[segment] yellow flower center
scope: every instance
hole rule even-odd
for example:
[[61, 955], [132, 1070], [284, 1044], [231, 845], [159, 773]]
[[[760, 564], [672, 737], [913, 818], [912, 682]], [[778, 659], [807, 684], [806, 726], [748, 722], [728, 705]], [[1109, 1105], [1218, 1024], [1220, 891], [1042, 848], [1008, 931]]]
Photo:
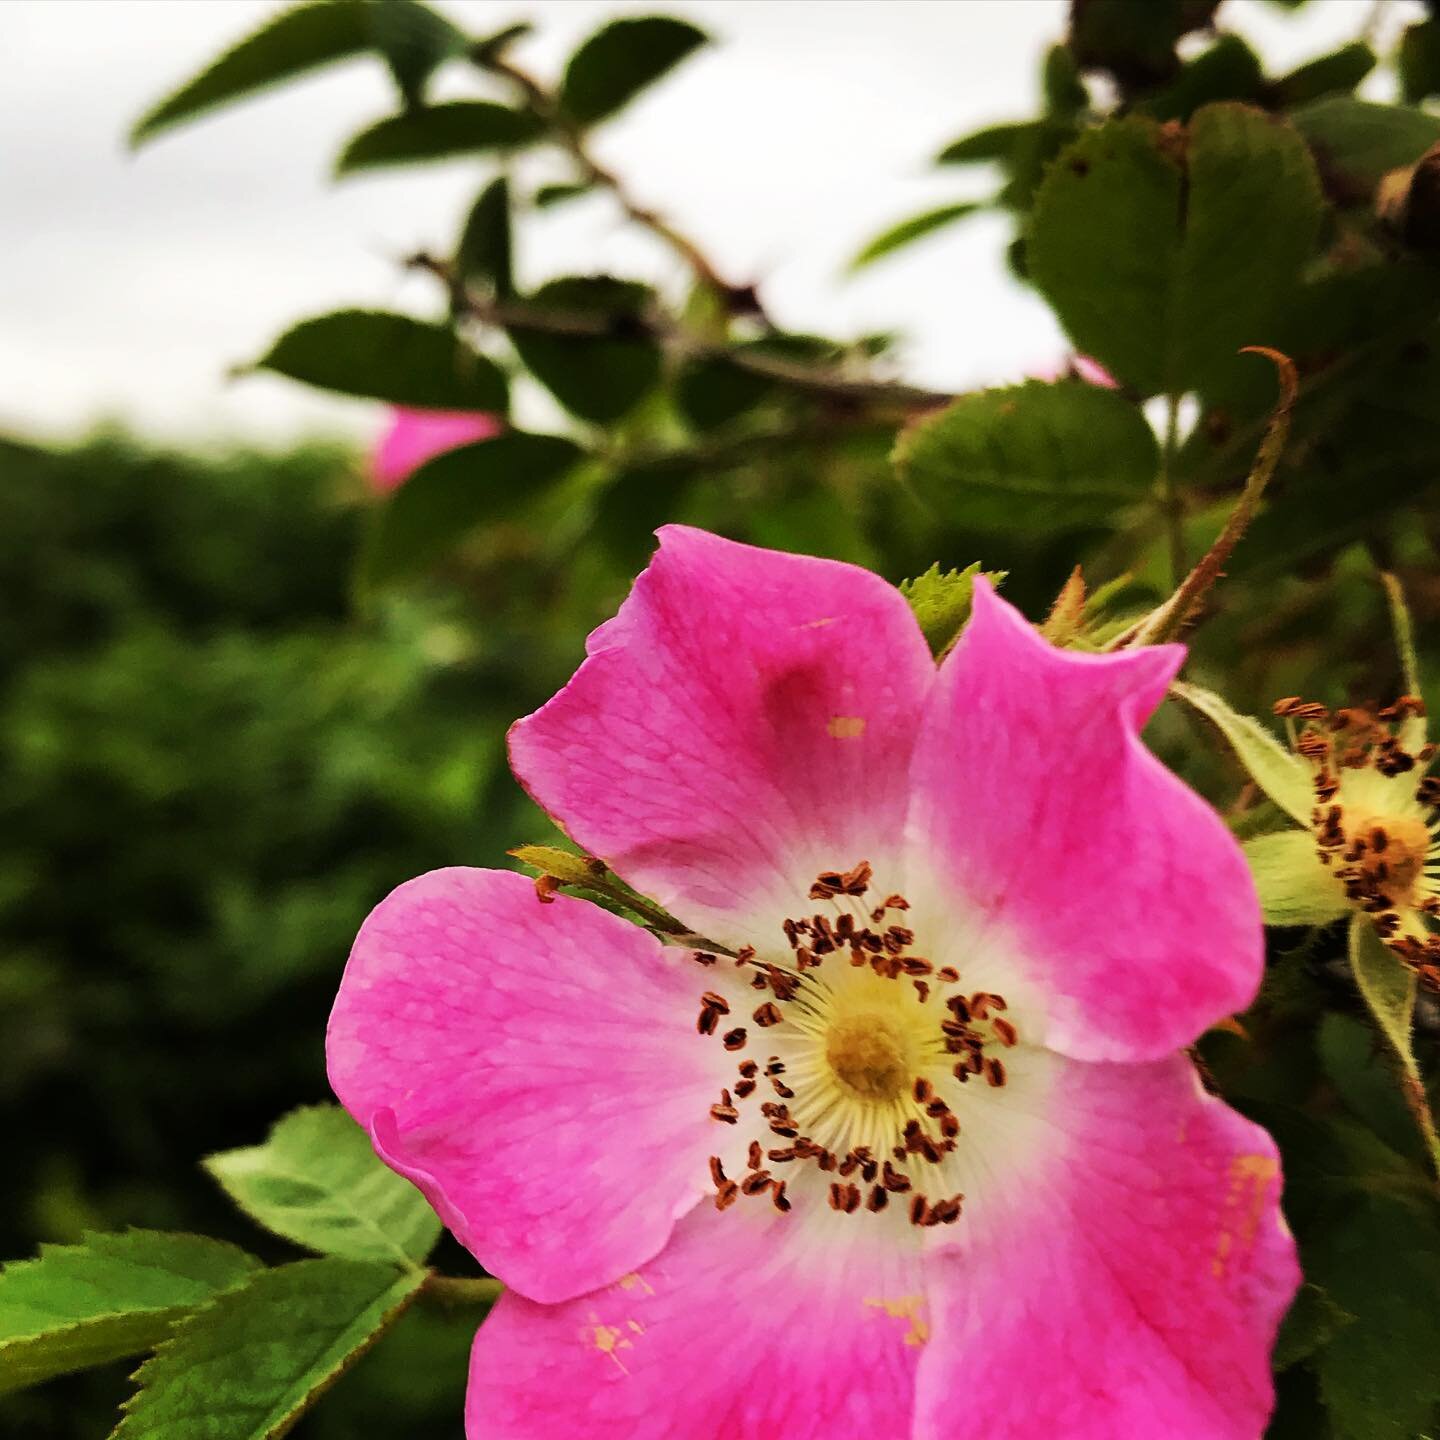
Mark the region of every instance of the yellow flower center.
[[840, 1083], [861, 1099], [885, 1102], [896, 1100], [911, 1087], [917, 1068], [899, 1028], [882, 1015], [862, 1012], [841, 1018], [830, 1029], [825, 1048], [826, 1058]]
[[1389, 817], [1376, 815], [1356, 827], [1356, 835], [1363, 838], [1364, 844], [1355, 862], [1373, 886], [1373, 890], [1397, 907], [1414, 905], [1417, 882], [1422, 876], [1432, 840], [1429, 830], [1423, 820], [1415, 816]]

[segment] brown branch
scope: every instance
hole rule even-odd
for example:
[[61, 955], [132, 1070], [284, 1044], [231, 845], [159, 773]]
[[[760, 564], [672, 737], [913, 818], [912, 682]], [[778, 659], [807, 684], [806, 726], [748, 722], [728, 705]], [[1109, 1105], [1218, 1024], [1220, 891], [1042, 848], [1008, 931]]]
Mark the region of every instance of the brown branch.
[[427, 253], [416, 253], [405, 260], [406, 267], [426, 271], [441, 280], [451, 292], [456, 309], [483, 324], [497, 328], [572, 338], [607, 339], [644, 338], [657, 343], [681, 359], [718, 361], [748, 373], [844, 407], [897, 411], [902, 417], [949, 403], [955, 396], [902, 383], [845, 374], [832, 367], [813, 365], [697, 337], [658, 312], [604, 313], [566, 310], [520, 301], [479, 296], [461, 285], [449, 264]]
[[629, 218], [658, 237], [685, 261], [700, 281], [719, 296], [731, 316], [750, 316], [770, 329], [776, 328], [766, 313], [754, 284], [737, 285], [725, 279], [700, 246], [654, 209], [637, 201], [622, 177], [592, 154], [583, 130], [563, 114], [554, 96], [526, 71], [505, 57], [504, 52], [481, 47], [471, 54], [472, 63], [513, 83], [520, 91], [527, 107], [550, 128], [554, 139], [569, 153], [585, 182], [609, 190]]

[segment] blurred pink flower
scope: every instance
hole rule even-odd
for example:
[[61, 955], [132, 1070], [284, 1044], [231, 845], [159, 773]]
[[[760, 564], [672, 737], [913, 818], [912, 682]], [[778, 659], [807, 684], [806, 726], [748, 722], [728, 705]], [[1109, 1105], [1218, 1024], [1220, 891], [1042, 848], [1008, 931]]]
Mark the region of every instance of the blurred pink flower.
[[507, 1285], [473, 1348], [467, 1416], [470, 1440], [752, 1440], [1173, 1437], [1258, 1440], [1272, 1407], [1269, 1350], [1300, 1273], [1279, 1208], [1280, 1164], [1272, 1137], [1203, 1090], [1185, 1050], [1206, 1027], [1252, 1000], [1263, 968], [1260, 911], [1241, 850], [1217, 815], [1146, 750], [1138, 735], [1183, 658], [1177, 645], [1098, 655], [1057, 650], [980, 579], [964, 636], [938, 668], [903, 596], [871, 572], [828, 560], [765, 551], [670, 525], [658, 553], [566, 687], [511, 731], [511, 762], [524, 787], [577, 841], [724, 951], [674, 947], [609, 912], [502, 871], [452, 867], [403, 884], [370, 915], [357, 938], [327, 1032], [329, 1078], [384, 1160], [423, 1189], [457, 1238]]
[[1071, 368], [1079, 378], [1090, 384], [1101, 388], [1114, 389], [1119, 388], [1118, 382], [1101, 363], [1086, 355], [1076, 353], [1071, 360]]
[[503, 428], [499, 417], [483, 412], [453, 412], [395, 407], [391, 412], [391, 423], [372, 454], [370, 476], [374, 489], [383, 493], [395, 489], [425, 462], [452, 449], [494, 436]]
[[1073, 376], [1093, 386], [1109, 389], [1119, 389], [1119, 383], [1102, 364], [1089, 356], [1077, 353], [1062, 363], [1051, 363], [1027, 372], [1027, 378], [1047, 382], [1056, 382]]

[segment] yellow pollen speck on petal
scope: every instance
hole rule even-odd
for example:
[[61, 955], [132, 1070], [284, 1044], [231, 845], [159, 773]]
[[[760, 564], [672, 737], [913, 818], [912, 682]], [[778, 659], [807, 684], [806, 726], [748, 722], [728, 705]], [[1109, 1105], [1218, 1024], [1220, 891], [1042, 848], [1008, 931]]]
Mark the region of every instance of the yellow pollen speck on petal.
[[635, 1271], [621, 1277], [617, 1283], [622, 1290], [630, 1291], [639, 1288], [644, 1294], [651, 1295], [655, 1293], [653, 1288], [647, 1280]]
[[613, 1360], [623, 1373], [630, 1373], [617, 1352], [623, 1350], [632, 1348], [632, 1342], [627, 1338], [619, 1327], [600, 1323], [595, 1313], [591, 1312], [588, 1322], [583, 1331], [584, 1336], [595, 1350]]
[[826, 1057], [837, 1078], [851, 1091], [864, 1099], [885, 1101], [897, 1099], [910, 1088], [914, 1071], [906, 1046], [883, 1016], [861, 1013], [845, 1017], [832, 1027], [826, 1041]]
[[828, 734], [834, 739], [857, 739], [864, 735], [867, 724], [865, 717], [836, 715], [830, 718], [827, 723]]
[[1270, 1155], [1239, 1155], [1230, 1162], [1228, 1176], [1229, 1186], [1211, 1270], [1216, 1279], [1223, 1276], [1233, 1249], [1238, 1245], [1243, 1252], [1252, 1245], [1265, 1209], [1269, 1187], [1279, 1174], [1278, 1162]]
[[929, 1337], [928, 1321], [925, 1316], [925, 1301], [923, 1296], [912, 1295], [896, 1300], [888, 1300], [881, 1298], [868, 1298], [863, 1301], [865, 1307], [881, 1310], [890, 1318], [908, 1321], [908, 1327], [903, 1337], [903, 1343], [916, 1348], [925, 1344]]

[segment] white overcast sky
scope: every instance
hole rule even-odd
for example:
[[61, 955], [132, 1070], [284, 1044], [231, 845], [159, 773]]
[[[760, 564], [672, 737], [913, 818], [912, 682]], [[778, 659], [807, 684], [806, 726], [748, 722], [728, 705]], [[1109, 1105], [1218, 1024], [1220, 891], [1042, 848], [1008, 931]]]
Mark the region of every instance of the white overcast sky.
[[[239, 437], [277, 443], [302, 432], [363, 433], [377, 423], [373, 406], [333, 399], [265, 375], [228, 382], [226, 367], [255, 357], [291, 320], [349, 304], [429, 310], [435, 295], [419, 278], [401, 279], [393, 258], [419, 246], [447, 248], [488, 168], [473, 160], [332, 183], [327, 173], [343, 139], [394, 108], [392, 86], [376, 62], [360, 59], [217, 114], [127, 155], [122, 136], [137, 114], [278, 8], [271, 0], [0, 0], [0, 258], [0, 431], [57, 439], [116, 418], [155, 438], [188, 442]], [[437, 6], [477, 35], [526, 17], [538, 28], [516, 55], [548, 77], [578, 41], [612, 14], [661, 11], [693, 17], [718, 39], [603, 131], [595, 144], [641, 195], [702, 241], [729, 278], [760, 280], [769, 309], [788, 327], [845, 335], [883, 327], [907, 334], [906, 372], [919, 382], [955, 390], [1045, 367], [1065, 352], [1048, 310], [1007, 276], [1002, 258], [1009, 222], [995, 215], [972, 220], [853, 281], [842, 278], [843, 261], [881, 226], [928, 206], [988, 192], [991, 176], [930, 168], [929, 159], [944, 142], [981, 124], [1030, 112], [1042, 49], [1063, 31], [1065, 0], [530, 0], [435, 0]], [[606, 270], [673, 281], [674, 262], [597, 200], [554, 211], [522, 238], [522, 280]], [[1230, 0], [1221, 14], [1279, 69], [1356, 36], [1372, 0], [1314, 0], [1297, 24], [1261, 0]], [[1419, 12], [1415, 0], [1399, 0], [1389, 23]], [[445, 93], [473, 93], [458, 74]]]

